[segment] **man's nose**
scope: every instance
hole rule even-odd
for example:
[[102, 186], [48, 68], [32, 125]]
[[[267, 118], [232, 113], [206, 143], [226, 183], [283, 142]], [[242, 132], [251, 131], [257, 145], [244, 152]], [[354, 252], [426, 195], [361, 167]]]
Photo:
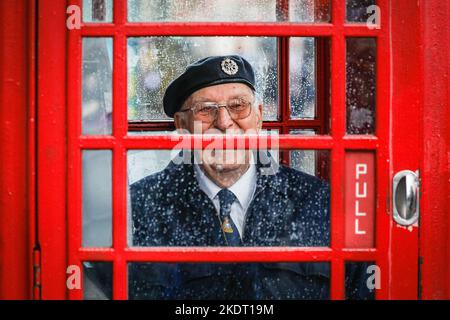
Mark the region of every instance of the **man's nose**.
[[216, 128], [222, 131], [224, 131], [227, 129], [231, 128], [233, 125], [233, 121], [226, 107], [219, 107], [217, 111], [217, 116], [214, 123]]

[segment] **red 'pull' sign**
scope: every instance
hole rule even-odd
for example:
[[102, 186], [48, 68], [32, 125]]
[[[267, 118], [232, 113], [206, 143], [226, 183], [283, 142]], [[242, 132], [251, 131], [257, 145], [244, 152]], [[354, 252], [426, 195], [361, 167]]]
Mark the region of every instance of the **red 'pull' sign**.
[[369, 248], [374, 247], [375, 193], [375, 177], [374, 154], [367, 152], [347, 152], [345, 158], [345, 247], [350, 248]]

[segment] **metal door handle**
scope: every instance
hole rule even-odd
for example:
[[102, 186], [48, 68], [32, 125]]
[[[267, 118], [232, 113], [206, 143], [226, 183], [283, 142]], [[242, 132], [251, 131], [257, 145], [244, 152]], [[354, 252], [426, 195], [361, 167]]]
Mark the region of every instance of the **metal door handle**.
[[408, 170], [404, 170], [399, 172], [394, 176], [393, 183], [393, 217], [394, 221], [403, 226], [409, 226], [415, 223], [419, 217], [419, 180], [417, 175], [415, 172]]

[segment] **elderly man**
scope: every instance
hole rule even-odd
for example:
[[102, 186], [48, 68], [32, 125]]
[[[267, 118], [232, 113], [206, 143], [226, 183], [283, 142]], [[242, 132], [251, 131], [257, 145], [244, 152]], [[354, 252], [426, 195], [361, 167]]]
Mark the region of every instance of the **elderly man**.
[[[179, 164], [172, 162], [163, 171], [149, 176], [133, 184], [130, 189], [133, 227], [133, 246], [275, 246], [316, 247], [329, 245], [329, 186], [317, 178], [284, 166], [276, 166], [271, 175], [263, 172], [261, 154], [246, 150], [223, 151], [219, 150], [198, 150], [190, 157], [182, 157], [192, 160]], [[134, 299], [323, 299], [329, 298], [330, 276], [329, 263], [179, 263], [134, 263], [129, 266], [129, 298]], [[251, 65], [242, 57], [233, 55], [208, 57], [188, 66], [185, 71], [168, 86], [164, 98], [164, 111], [169, 117], [173, 117], [176, 128], [190, 133], [217, 134], [256, 132], [261, 131], [263, 107], [255, 97], [255, 76]], [[350, 278], [348, 282], [359, 280], [352, 286], [360, 288], [362, 274]], [[364, 288], [352, 290], [363, 297]], [[353, 274], [363, 271], [354, 269]], [[271, 158], [266, 154], [266, 160]]]

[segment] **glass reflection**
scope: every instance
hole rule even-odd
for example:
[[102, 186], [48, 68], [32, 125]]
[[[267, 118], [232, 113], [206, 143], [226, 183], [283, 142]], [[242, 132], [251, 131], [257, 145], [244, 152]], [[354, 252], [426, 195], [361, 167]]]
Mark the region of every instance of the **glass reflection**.
[[179, 0], [155, 0], [151, 1], [145, 0], [128, 0], [128, 21], [133, 22], [149, 22], [153, 21], [166, 22], [184, 21], [189, 22], [265, 22], [288, 21], [297, 22], [329, 22], [331, 9], [330, 0], [321, 1], [311, 0], [303, 0], [289, 1], [289, 17], [286, 13], [287, 6], [281, 2], [276, 0], [193, 0], [189, 1]]
[[331, 4], [330, 0], [316, 1], [318, 0], [296, 0], [292, 1], [289, 1], [289, 5], [290, 21], [297, 22], [307, 22], [311, 23], [316, 22], [330, 22], [331, 12]]
[[[232, 22], [245, 21], [259, 21], [272, 22], [276, 21], [276, 0], [244, 0], [244, 4], [242, 0], [193, 0], [189, 1], [179, 0], [160, 1], [136, 0], [128, 0], [128, 20], [131, 22], [156, 21], [194, 21], [198, 22], [215, 21], [228, 21]], [[242, 9], [245, 5], [245, 10]]]
[[82, 154], [82, 227], [82, 243], [84, 247], [110, 247], [112, 244], [112, 152], [109, 150], [84, 150]]
[[291, 119], [314, 119], [316, 116], [316, 79], [315, 46], [315, 38], [290, 38], [290, 90], [291, 112]]
[[278, 81], [277, 58], [277, 43], [275, 38], [261, 37], [146, 37], [142, 38], [129, 38], [128, 43], [128, 120], [171, 120], [163, 113], [162, 100], [164, 92], [170, 82], [183, 72], [187, 65], [207, 56], [239, 54], [248, 60], [255, 70], [257, 91], [265, 106], [264, 113], [264, 120], [276, 120], [278, 116]]
[[83, 262], [83, 300], [112, 300], [112, 263], [108, 262]]
[[[296, 169], [314, 176], [317, 175], [316, 168], [316, 151], [312, 150], [294, 150], [290, 152], [290, 156], [291, 166]], [[290, 134], [305, 135], [315, 135], [315, 131], [312, 129], [296, 129], [290, 131]], [[327, 151], [323, 151], [324, 153]]]
[[198, 263], [128, 263], [128, 289], [129, 299], [154, 299], [223, 300], [298, 299], [329, 299], [330, 271], [329, 263], [324, 262], [310, 263]]
[[[213, 150], [216, 162], [224, 157], [225, 161], [232, 159], [231, 163], [226, 162], [225, 168], [233, 168], [234, 171], [210, 171], [215, 166], [205, 151], [192, 151], [147, 150], [143, 151], [129, 151], [128, 158], [129, 205], [128, 209], [129, 231], [129, 246], [230, 246], [227, 232], [240, 237], [232, 246], [329, 246], [329, 188], [328, 183], [329, 151], [312, 151], [317, 158], [298, 157], [296, 167], [302, 170], [315, 168], [313, 175], [307, 174], [278, 163], [278, 150], [271, 150], [272, 155], [265, 150], [255, 150], [249, 153], [243, 150], [232, 151], [230, 158], [219, 150]], [[219, 193], [226, 188], [234, 195], [229, 205], [230, 211], [225, 215], [221, 208], [225, 205]], [[242, 171], [237, 181], [229, 186], [222, 185], [230, 173], [236, 174], [242, 167]], [[248, 159], [241, 164], [235, 159]], [[230, 222], [231, 228], [227, 228], [226, 221]]]
[[83, 22], [112, 22], [113, 0], [83, 0]]
[[346, 0], [346, 20], [349, 22], [367, 22], [372, 13], [368, 13], [368, 7], [369, 7], [376, 4], [376, 0]]
[[345, 284], [346, 300], [375, 300], [375, 290], [377, 285], [379, 285], [378, 281], [381, 279], [380, 269], [376, 266], [375, 262], [345, 262]]
[[82, 134], [86, 135], [107, 134], [112, 134], [112, 45], [113, 43], [111, 38], [83, 38], [82, 69]]
[[372, 38], [347, 38], [346, 82], [347, 128], [347, 134], [374, 134], [375, 130], [376, 96], [376, 39]]

